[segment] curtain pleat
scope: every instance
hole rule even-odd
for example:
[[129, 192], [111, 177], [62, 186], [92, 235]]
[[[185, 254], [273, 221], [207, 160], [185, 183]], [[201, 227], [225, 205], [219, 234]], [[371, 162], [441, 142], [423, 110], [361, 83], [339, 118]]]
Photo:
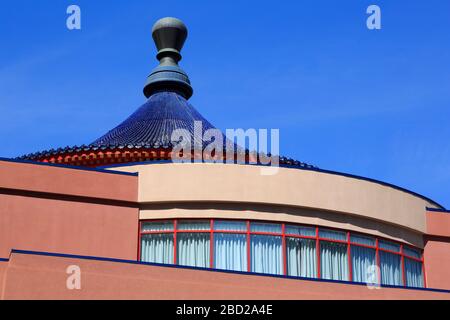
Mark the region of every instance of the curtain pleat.
[[423, 280], [423, 276], [422, 263], [418, 261], [415, 261], [411, 259], [405, 258], [405, 264], [406, 278], [407, 286], [412, 287], [423, 287], [424, 285]]
[[234, 234], [216, 233], [214, 236], [214, 258], [215, 268], [219, 269], [239, 271], [247, 271], [247, 246], [246, 235]]
[[381, 283], [388, 285], [402, 285], [401, 262], [401, 257], [398, 255], [392, 253], [386, 252], [380, 250], [379, 253], [380, 259]]
[[362, 282], [366, 283], [374, 281], [372, 275], [369, 273], [374, 271], [373, 266], [376, 266], [376, 250], [359, 246], [351, 246], [352, 268], [352, 273], [353, 281], [358, 282]]
[[335, 243], [324, 241], [320, 241], [321, 255], [321, 278], [325, 279], [340, 280], [348, 280], [348, 266], [347, 249], [347, 245], [339, 243]]
[[141, 243], [141, 259], [143, 262], [147, 262], [167, 264], [173, 264], [173, 234], [155, 234], [153, 235], [143, 235]]
[[251, 270], [254, 272], [270, 274], [283, 274], [282, 248], [282, 244], [281, 237], [275, 236], [253, 235], [251, 237]]
[[179, 265], [199, 267], [208, 268], [210, 267], [210, 233], [178, 233], [177, 236], [177, 259]]
[[313, 278], [317, 276], [317, 264], [316, 245], [315, 240], [308, 239], [290, 238], [286, 238], [286, 245], [287, 271], [288, 275], [292, 276], [309, 277]]

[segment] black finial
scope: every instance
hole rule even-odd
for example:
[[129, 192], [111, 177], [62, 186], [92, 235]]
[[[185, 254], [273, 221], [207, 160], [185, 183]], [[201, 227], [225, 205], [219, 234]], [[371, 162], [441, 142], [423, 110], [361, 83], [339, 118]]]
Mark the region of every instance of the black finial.
[[193, 91], [188, 76], [177, 64], [182, 58], [180, 52], [187, 37], [187, 28], [181, 20], [172, 17], [168, 17], [159, 20], [155, 23], [152, 29], [152, 36], [156, 45], [158, 52], [156, 57], [160, 62], [159, 66], [155, 68], [147, 79], [144, 89], [144, 94], [148, 99], [154, 92], [168, 90], [177, 91], [187, 99], [191, 98]]

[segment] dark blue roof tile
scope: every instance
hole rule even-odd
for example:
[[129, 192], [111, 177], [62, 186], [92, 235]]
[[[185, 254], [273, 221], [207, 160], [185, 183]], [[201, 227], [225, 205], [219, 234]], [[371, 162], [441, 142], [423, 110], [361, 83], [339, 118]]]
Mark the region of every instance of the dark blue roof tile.
[[172, 132], [177, 129], [184, 129], [188, 131], [192, 138], [194, 135], [194, 121], [201, 121], [203, 132], [214, 127], [211, 123], [201, 116], [201, 114], [182, 96], [174, 92], [159, 92], [154, 94], [134, 113], [122, 123], [91, 144], [101, 146], [114, 144], [127, 145], [148, 145], [156, 147], [162, 146], [168, 148], [171, 144], [171, 140]]

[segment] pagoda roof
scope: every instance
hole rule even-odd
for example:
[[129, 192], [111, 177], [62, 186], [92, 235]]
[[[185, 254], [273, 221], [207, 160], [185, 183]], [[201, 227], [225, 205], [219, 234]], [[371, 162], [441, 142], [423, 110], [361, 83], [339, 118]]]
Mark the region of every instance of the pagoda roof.
[[[152, 30], [152, 36], [158, 51], [156, 56], [160, 64], [149, 74], [143, 91], [148, 100], [124, 121], [114, 128], [88, 145], [60, 148], [25, 155], [17, 159], [51, 163], [93, 167], [121, 163], [155, 161], [172, 159], [173, 152], [172, 148], [186, 138], [190, 140], [192, 157], [196, 159], [204, 154], [199, 154], [195, 147], [200, 144], [204, 149], [209, 142], [199, 141], [207, 130], [217, 129], [197, 111], [188, 101], [193, 92], [188, 75], [179, 67], [178, 63], [181, 59], [180, 53], [187, 36], [187, 29], [181, 20], [174, 18], [163, 18], [156, 22]], [[245, 153], [245, 160], [250, 163], [256, 160], [255, 153], [250, 152], [230, 141], [222, 134], [223, 139], [224, 155], [231, 142], [235, 151], [234, 160], [238, 163], [237, 154]], [[306, 168], [314, 168], [314, 166], [284, 157], [279, 157], [279, 164], [288, 165]], [[182, 138], [177, 136], [172, 142], [172, 135], [176, 129], [184, 129]], [[195, 129], [195, 122], [201, 122], [201, 137]]]
[[172, 146], [171, 139], [172, 133], [177, 129], [185, 129], [193, 139], [194, 135], [194, 124], [196, 120], [202, 123], [202, 134], [207, 130], [216, 128], [207, 120], [181, 95], [175, 92], [155, 92], [143, 105], [124, 121], [101, 137], [94, 141], [91, 145], [100, 147], [114, 145], [160, 147], [164, 146], [168, 147]]

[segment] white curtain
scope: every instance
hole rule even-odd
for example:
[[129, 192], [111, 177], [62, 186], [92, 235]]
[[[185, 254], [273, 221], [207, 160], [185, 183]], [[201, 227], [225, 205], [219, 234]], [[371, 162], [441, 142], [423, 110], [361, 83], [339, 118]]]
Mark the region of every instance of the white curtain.
[[241, 231], [245, 232], [247, 230], [247, 226], [246, 222], [242, 221], [226, 220], [216, 220], [214, 223], [214, 229], [216, 230], [231, 231]]
[[310, 236], [314, 237], [316, 234], [316, 228], [312, 227], [296, 226], [290, 225], [286, 225], [285, 230], [286, 234], [295, 235], [306, 236]]
[[282, 247], [282, 242], [281, 237], [275, 236], [253, 235], [251, 237], [251, 271], [254, 272], [270, 274], [283, 274]]
[[202, 220], [197, 221], [193, 220], [190, 220], [186, 221], [178, 221], [177, 229], [180, 230], [209, 230], [210, 228], [210, 221]]
[[173, 257], [174, 247], [173, 238], [173, 234], [154, 234], [150, 235], [143, 235], [141, 243], [141, 260], [144, 262], [149, 262], [167, 264], [173, 264]]
[[214, 236], [214, 258], [215, 268], [219, 269], [239, 271], [247, 271], [247, 246], [246, 235], [241, 234], [237, 234], [216, 233]]
[[210, 233], [177, 233], [177, 261], [179, 265], [199, 267], [210, 268]]
[[335, 243], [324, 241], [320, 241], [321, 255], [321, 278], [326, 279], [339, 280], [343, 280], [348, 281], [348, 264], [347, 249], [347, 245], [339, 243]]
[[351, 242], [369, 246], [375, 246], [376, 242], [375, 238], [364, 236], [357, 234], [351, 234], [350, 237]]
[[352, 273], [353, 281], [357, 282], [361, 282], [366, 283], [374, 281], [370, 276], [370, 272], [372, 272], [374, 266], [376, 266], [376, 250], [359, 246], [351, 245], [352, 269]]
[[164, 221], [160, 222], [143, 222], [142, 224], [141, 231], [145, 232], [146, 231], [171, 231], [174, 229], [174, 225], [173, 221]]
[[347, 240], [347, 236], [345, 232], [338, 231], [327, 229], [319, 229], [319, 237], [321, 238], [325, 238], [333, 240], [340, 240], [344, 241]]
[[382, 251], [379, 251], [380, 260], [381, 282], [382, 284], [391, 285], [402, 285], [401, 258], [399, 255], [394, 254]]
[[388, 241], [380, 240], [379, 243], [379, 248], [389, 250], [395, 252], [400, 252], [400, 246], [399, 244]]
[[421, 259], [421, 252], [415, 249], [404, 246], [403, 251], [404, 254], [408, 256], [415, 257], [413, 258]]
[[282, 229], [281, 224], [264, 223], [256, 222], [251, 222], [250, 226], [250, 230], [254, 232], [264, 232], [277, 233], [281, 233]]
[[313, 278], [317, 276], [317, 265], [316, 244], [315, 240], [308, 239], [290, 238], [286, 238], [286, 245], [287, 271], [288, 275], [292, 276], [309, 277]]
[[405, 258], [405, 262], [406, 280], [407, 284], [406, 285], [410, 287], [423, 287], [424, 285], [423, 280], [422, 263], [411, 259]]

